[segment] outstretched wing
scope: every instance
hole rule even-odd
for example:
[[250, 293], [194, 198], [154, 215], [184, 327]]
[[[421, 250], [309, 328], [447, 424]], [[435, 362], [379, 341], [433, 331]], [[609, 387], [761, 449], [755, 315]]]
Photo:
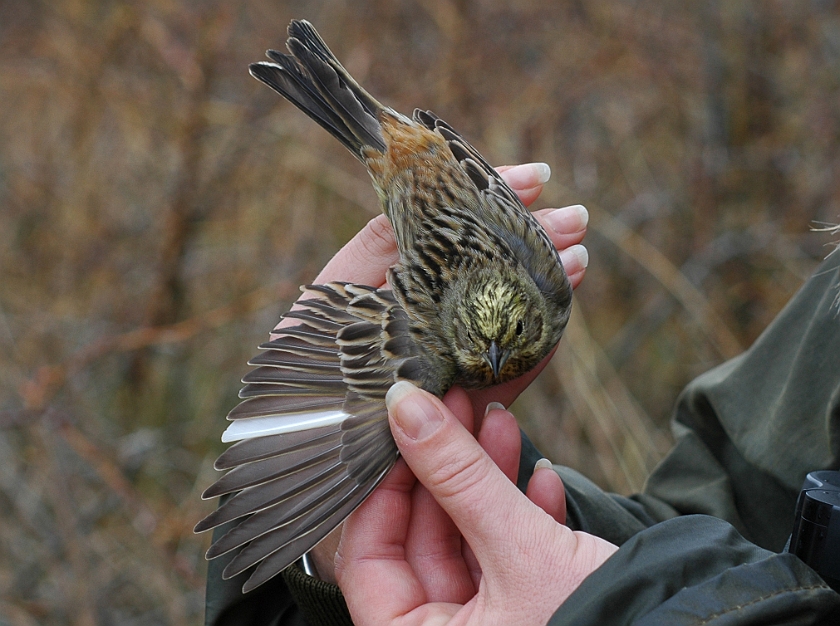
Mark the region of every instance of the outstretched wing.
[[246, 375], [240, 395], [244, 399], [228, 416], [233, 422], [223, 435], [223, 440], [236, 442], [218, 458], [214, 467], [228, 472], [203, 493], [205, 499], [236, 493], [195, 527], [198, 533], [236, 519], [245, 518], [215, 542], [206, 555], [210, 559], [242, 547], [222, 573], [227, 579], [259, 563], [243, 588], [244, 593], [260, 585], [301, 557], [358, 507], [394, 465], [398, 452], [390, 433], [384, 399], [387, 389], [397, 380], [416, 370], [420, 358], [408, 335], [407, 318], [390, 291], [344, 283], [309, 286], [315, 297], [299, 302], [300, 308], [283, 316], [300, 323], [277, 331], [280, 336], [260, 346], [263, 352], [248, 362], [256, 368]]

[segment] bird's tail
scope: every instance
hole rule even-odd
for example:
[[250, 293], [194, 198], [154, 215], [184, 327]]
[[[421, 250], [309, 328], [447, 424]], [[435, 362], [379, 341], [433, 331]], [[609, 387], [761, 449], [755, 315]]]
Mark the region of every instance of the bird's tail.
[[360, 86], [343, 67], [311, 24], [303, 20], [293, 20], [288, 27], [287, 47], [291, 55], [268, 49], [266, 54], [274, 62], [260, 62], [251, 64], [249, 68], [251, 75], [281, 94], [338, 139], [359, 158], [362, 159], [362, 149], [367, 146], [383, 152], [385, 147], [378, 115], [385, 108]]

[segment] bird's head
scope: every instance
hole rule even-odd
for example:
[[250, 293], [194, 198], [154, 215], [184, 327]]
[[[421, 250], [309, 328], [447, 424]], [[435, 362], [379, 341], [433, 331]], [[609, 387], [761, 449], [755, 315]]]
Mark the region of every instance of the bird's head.
[[496, 384], [518, 377], [536, 366], [553, 346], [547, 324], [544, 300], [533, 282], [524, 273], [500, 271], [496, 269], [463, 280], [464, 288], [459, 295], [459, 302], [452, 307], [451, 330], [452, 351], [458, 370], [458, 382], [466, 387], [480, 388]]

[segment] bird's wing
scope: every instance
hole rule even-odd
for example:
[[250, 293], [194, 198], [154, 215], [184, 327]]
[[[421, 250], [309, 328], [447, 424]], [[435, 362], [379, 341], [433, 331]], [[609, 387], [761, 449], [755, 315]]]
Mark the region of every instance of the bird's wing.
[[504, 241], [544, 294], [557, 300], [558, 305], [566, 307], [570, 303], [572, 290], [559, 258], [557, 251], [543, 228], [499, 174], [474, 147], [447, 123], [430, 111], [418, 110], [414, 111], [414, 120], [429, 129], [437, 131], [446, 141], [453, 155], [478, 189], [482, 200], [475, 208], [479, 221], [488, 226], [497, 237]]
[[243, 547], [223, 571], [226, 579], [260, 563], [242, 589], [248, 591], [268, 580], [307, 552], [359, 506], [393, 466], [398, 453], [390, 432], [384, 400], [388, 387], [416, 369], [417, 353], [408, 336], [406, 315], [390, 291], [343, 283], [309, 286], [316, 296], [300, 302], [300, 308], [284, 316], [300, 321], [299, 325], [278, 329], [279, 337], [260, 346], [263, 351], [248, 363], [256, 367], [242, 379], [246, 385], [239, 394], [244, 399], [228, 416], [233, 422], [223, 436], [223, 441], [237, 441], [217, 459], [215, 467], [228, 472], [204, 492], [204, 499], [236, 493], [195, 527], [198, 533], [236, 519], [245, 518], [215, 542], [206, 555], [212, 559], [237, 548]]

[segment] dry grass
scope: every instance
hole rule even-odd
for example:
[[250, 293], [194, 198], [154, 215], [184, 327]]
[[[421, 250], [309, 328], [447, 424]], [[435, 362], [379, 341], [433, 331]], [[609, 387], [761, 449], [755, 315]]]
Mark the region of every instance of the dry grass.
[[29, 3], [0, 1], [0, 523], [0, 624], [200, 624], [206, 537], [194, 537], [190, 528], [210, 507], [197, 496], [211, 480], [225, 413], [233, 406], [246, 360], [303, 284], [377, 209], [363, 171], [334, 140], [249, 77], [245, 68], [269, 46], [278, 47], [290, 17], [310, 18], [361, 82], [396, 108], [430, 107], [458, 128], [496, 164], [546, 160], [555, 172], [541, 205], [585, 204], [590, 210], [590, 271], [577, 296], [576, 312], [555, 362], [514, 408], [529, 432], [551, 459], [576, 467], [609, 489], [635, 490], [669, 445], [667, 421], [677, 393], [689, 379], [749, 345], [825, 253], [830, 234], [808, 232], [812, 224], [835, 223], [840, 212], [840, 9], [832, 2], [536, 2], [463, 1], [273, 2], [59, 0]]

